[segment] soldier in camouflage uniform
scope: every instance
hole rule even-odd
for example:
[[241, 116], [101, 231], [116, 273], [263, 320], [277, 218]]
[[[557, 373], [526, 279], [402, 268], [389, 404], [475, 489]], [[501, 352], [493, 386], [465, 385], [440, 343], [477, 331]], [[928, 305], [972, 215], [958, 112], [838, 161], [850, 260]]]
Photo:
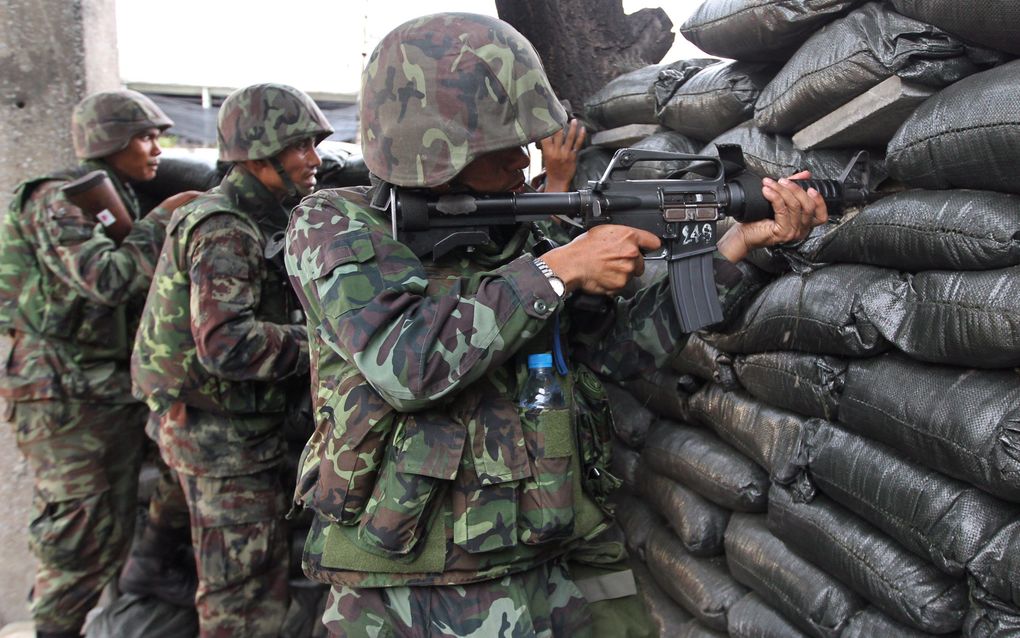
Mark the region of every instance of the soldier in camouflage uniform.
[[[150, 99], [132, 90], [96, 93], [83, 99], [73, 110], [72, 135], [79, 166], [20, 184], [0, 230], [0, 323], [10, 336], [0, 387], [8, 412], [5, 419], [15, 424], [17, 444], [28, 461], [34, 480], [33, 515], [29, 528], [31, 548], [39, 563], [30, 604], [39, 636], [77, 636], [86, 615], [123, 562], [134, 528], [137, 484], [147, 409], [131, 396], [128, 362], [137, 313], [147, 291], [171, 211], [194, 194], [172, 197], [139, 221], [139, 203], [129, 183], [154, 179], [158, 167], [159, 135], [173, 123]], [[102, 226], [66, 199], [59, 187], [92, 170], [104, 170], [136, 223], [119, 246], [105, 233]]]
[[289, 86], [262, 83], [233, 92], [219, 110], [218, 139], [220, 160], [234, 163], [220, 185], [178, 210], [170, 223], [136, 341], [131, 367], [136, 394], [161, 414], [157, 437], [162, 457], [179, 476], [188, 504], [199, 579], [196, 601], [202, 637], [276, 638], [287, 604], [288, 548], [285, 521], [286, 497], [278, 475], [284, 449], [282, 428], [290, 385], [307, 392], [309, 364], [306, 331], [282, 264], [283, 234], [292, 204], [313, 189], [320, 160], [315, 147], [333, 131], [320, 110], [307, 95]]
[[[465, 14], [440, 14], [409, 21], [386, 36], [374, 51], [363, 74], [360, 117], [364, 157], [376, 180], [374, 187], [321, 191], [301, 201], [287, 231], [287, 268], [306, 313], [317, 424], [300, 466], [295, 500], [317, 514], [306, 545], [303, 568], [310, 577], [333, 585], [324, 621], [332, 636], [639, 636], [654, 632], [639, 602], [622, 545], [602, 536], [612, 523], [605, 499], [618, 482], [607, 473], [610, 417], [605, 393], [595, 373], [623, 380], [662, 365], [684, 342], [665, 279], [626, 299], [613, 299], [602, 316], [584, 312], [565, 298], [571, 291], [610, 296], [643, 270], [642, 249], [656, 249], [659, 238], [640, 230], [600, 225], [536, 259], [534, 228], [525, 224], [488, 245], [458, 250], [436, 261], [393, 239], [387, 207], [390, 185], [448, 192], [520, 192], [528, 159], [520, 147], [562, 129], [567, 122], [532, 45], [508, 25], [494, 18]], [[750, 248], [800, 238], [826, 215], [821, 197], [791, 184], [767, 180], [762, 187], [778, 218], [737, 227], [721, 241], [714, 265], [721, 299], [729, 313], [747, 283], [736, 264]], [[567, 372], [559, 377], [570, 407], [536, 412], [518, 409], [514, 398], [526, 375], [526, 355], [555, 350], [557, 340], [566, 345]]]

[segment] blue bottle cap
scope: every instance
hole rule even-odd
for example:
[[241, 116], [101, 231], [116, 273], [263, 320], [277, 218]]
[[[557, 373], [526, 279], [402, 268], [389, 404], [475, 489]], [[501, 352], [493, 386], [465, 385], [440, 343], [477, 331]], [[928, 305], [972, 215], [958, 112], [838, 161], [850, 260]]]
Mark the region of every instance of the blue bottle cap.
[[552, 368], [552, 353], [540, 353], [538, 354], [533, 354], [528, 356], [528, 369], [547, 368]]

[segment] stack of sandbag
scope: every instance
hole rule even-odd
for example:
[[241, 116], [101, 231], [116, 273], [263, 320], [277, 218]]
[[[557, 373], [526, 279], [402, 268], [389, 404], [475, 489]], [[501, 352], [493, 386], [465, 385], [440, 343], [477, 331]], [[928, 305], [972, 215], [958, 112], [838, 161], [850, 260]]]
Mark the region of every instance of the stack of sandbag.
[[[636, 560], [648, 572], [639, 578], [662, 635], [688, 635], [692, 626], [733, 636], [966, 636], [998, 638], [1020, 635], [1020, 284], [1020, 122], [1020, 61], [1010, 62], [1020, 31], [1016, 3], [963, 4], [949, 0], [831, 1], [706, 0], [681, 30], [709, 54], [734, 58], [736, 64], [778, 65], [771, 87], [762, 87], [750, 112], [712, 141], [741, 144], [750, 170], [775, 176], [809, 167], [816, 177], [836, 178], [858, 148], [797, 149], [790, 135], [892, 76], [927, 86], [932, 94], [870, 150], [872, 187], [888, 174], [897, 180], [890, 193], [817, 230], [802, 245], [769, 251], [768, 283], [726, 324], [710, 328], [689, 339], [669, 367], [618, 387], [647, 411], [642, 445], [626, 450], [629, 495], [617, 512]], [[675, 98], [711, 65], [671, 87], [668, 76], [657, 79], [656, 95], [669, 102]], [[669, 130], [701, 142], [680, 120], [672, 119]]]

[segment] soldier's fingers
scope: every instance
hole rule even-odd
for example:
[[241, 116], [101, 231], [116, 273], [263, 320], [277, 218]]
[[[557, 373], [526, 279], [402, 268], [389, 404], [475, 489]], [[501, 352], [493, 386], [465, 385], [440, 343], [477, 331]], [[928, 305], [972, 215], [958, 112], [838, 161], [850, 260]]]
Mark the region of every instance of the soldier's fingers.
[[571, 119], [566, 131], [565, 142], [565, 146], [570, 150], [575, 152], [578, 147], [578, 134], [579, 124], [576, 119]]

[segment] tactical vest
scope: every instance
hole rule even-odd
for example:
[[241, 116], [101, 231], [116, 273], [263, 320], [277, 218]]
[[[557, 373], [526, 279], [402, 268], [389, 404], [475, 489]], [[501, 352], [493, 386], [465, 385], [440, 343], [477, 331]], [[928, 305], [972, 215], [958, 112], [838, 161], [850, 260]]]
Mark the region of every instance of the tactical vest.
[[[0, 329], [20, 331], [53, 341], [65, 342], [68, 347], [64, 349], [77, 364], [109, 360], [128, 361], [130, 343], [126, 309], [123, 305], [114, 307], [97, 304], [77, 292], [38, 261], [35, 244], [25, 234], [23, 227], [24, 209], [34, 191], [45, 182], [70, 180], [82, 175], [95, 166], [83, 164], [76, 169], [23, 182], [17, 189], [0, 228]], [[131, 207], [132, 201], [125, 201], [126, 206]], [[111, 176], [116, 185], [120, 181]]]
[[[178, 209], [168, 225], [166, 243], [161, 254], [136, 340], [131, 362], [133, 390], [136, 397], [146, 401], [152, 410], [164, 414], [172, 403], [179, 402], [210, 412], [229, 415], [280, 414], [286, 410], [286, 385], [257, 381], [231, 381], [212, 375], [200, 364], [191, 330], [189, 262], [187, 252], [194, 229], [212, 215], [229, 214], [259, 239], [260, 246], [266, 246], [267, 238], [252, 217], [240, 209], [219, 186], [193, 202]], [[293, 295], [262, 294], [255, 314], [260, 320], [283, 324], [290, 323], [288, 299]], [[281, 270], [262, 258], [258, 274], [264, 291], [281, 290], [281, 286], [289, 287]]]

